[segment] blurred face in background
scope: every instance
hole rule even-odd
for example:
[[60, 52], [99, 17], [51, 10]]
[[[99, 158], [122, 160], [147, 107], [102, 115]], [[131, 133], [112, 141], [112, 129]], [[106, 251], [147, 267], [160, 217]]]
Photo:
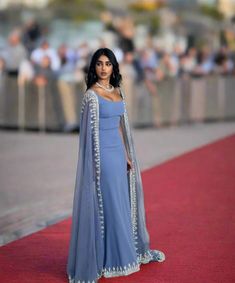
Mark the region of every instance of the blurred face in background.
[[49, 44], [46, 40], [42, 42], [41, 47], [41, 48], [45, 50], [49, 48]]
[[134, 54], [131, 52], [126, 52], [124, 56], [124, 61], [129, 64], [131, 64], [133, 62], [134, 58]]
[[44, 56], [41, 61], [41, 64], [40, 64], [42, 68], [50, 68], [51, 64], [51, 61], [49, 57], [48, 56]]
[[60, 58], [65, 58], [67, 54], [67, 46], [64, 44], [63, 44], [59, 46], [58, 50], [58, 54]]
[[19, 44], [20, 42], [20, 36], [19, 34], [15, 32], [16, 33], [13, 33], [9, 36], [8, 41], [11, 46], [15, 46]]

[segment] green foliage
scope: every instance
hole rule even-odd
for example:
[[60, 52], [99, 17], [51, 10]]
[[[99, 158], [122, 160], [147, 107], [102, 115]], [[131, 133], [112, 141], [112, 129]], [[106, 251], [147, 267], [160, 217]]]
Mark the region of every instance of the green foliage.
[[157, 15], [155, 15], [151, 17], [150, 16], [149, 25], [150, 34], [154, 35], [155, 34], [159, 31], [160, 25], [160, 17]]
[[90, 9], [101, 10], [105, 8], [104, 0], [50, 0], [50, 6], [54, 7], [63, 6], [71, 7], [76, 8], [83, 10], [87, 10], [89, 11]]
[[100, 0], [50, 0], [50, 3], [53, 4], [58, 5], [60, 4], [75, 5], [83, 6], [89, 4], [89, 5], [100, 6], [100, 5], [104, 6], [104, 1]]
[[99, 12], [106, 8], [103, 0], [51, 0], [50, 3], [49, 7], [53, 9], [55, 11], [55, 15], [59, 16], [61, 18], [69, 19], [76, 22], [81, 22], [89, 20], [98, 19], [99, 17]]
[[156, 14], [145, 15], [147, 14], [142, 14], [142, 17], [138, 16], [132, 18], [134, 18], [134, 22], [136, 26], [139, 25], [143, 25], [147, 27], [150, 35], [156, 35], [159, 31], [161, 26], [160, 19], [159, 15], [155, 13]]
[[131, 5], [130, 7], [129, 5], [129, 9], [134, 12], [141, 13], [139, 12], [144, 12], [147, 10], [143, 8], [143, 7], [135, 5]]
[[214, 19], [220, 21], [224, 19], [224, 17], [222, 13], [217, 9], [217, 7], [210, 5], [201, 5], [200, 8], [201, 13]]

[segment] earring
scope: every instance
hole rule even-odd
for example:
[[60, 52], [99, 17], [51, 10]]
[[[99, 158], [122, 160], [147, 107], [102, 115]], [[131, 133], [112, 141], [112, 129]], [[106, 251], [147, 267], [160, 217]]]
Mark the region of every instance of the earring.
[[113, 78], [115, 79], [115, 75], [116, 74], [112, 73]]

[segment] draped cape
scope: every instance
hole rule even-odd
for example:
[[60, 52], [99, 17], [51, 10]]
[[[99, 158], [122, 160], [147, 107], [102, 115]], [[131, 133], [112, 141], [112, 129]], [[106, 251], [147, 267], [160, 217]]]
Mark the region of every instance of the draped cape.
[[[80, 131], [79, 150], [73, 204], [72, 222], [67, 267], [67, 272], [70, 283], [95, 283], [103, 274], [104, 252], [104, 234], [105, 216], [103, 212], [103, 205], [102, 194], [100, 188], [100, 160], [99, 137], [99, 106], [97, 94], [93, 90], [89, 89], [85, 93], [83, 97], [80, 118]], [[132, 169], [129, 170], [128, 176], [129, 198], [131, 209], [131, 219], [133, 235], [137, 257], [138, 264], [154, 261], [154, 250], [149, 250], [149, 236], [146, 225], [143, 190], [139, 164], [138, 163], [127, 113], [124, 92], [120, 90], [124, 105], [124, 113], [121, 117], [120, 122], [127, 154], [132, 162]]]

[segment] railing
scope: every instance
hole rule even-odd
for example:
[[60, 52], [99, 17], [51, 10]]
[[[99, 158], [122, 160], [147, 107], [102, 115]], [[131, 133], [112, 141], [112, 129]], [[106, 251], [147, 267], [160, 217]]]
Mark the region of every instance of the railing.
[[[125, 91], [130, 120], [133, 126], [170, 125], [175, 125], [185, 123], [226, 120], [235, 118], [235, 77], [231, 76], [210, 76], [212, 77], [194, 78], [184, 78], [170, 79], [156, 83], [157, 89], [157, 95], [150, 95], [144, 83], [135, 84], [131, 92]], [[21, 83], [13, 77], [0, 77], [0, 126], [21, 129], [32, 129], [39, 130], [43, 132], [47, 130], [62, 130], [64, 122], [63, 108], [58, 91], [56, 81], [51, 81], [45, 85], [37, 86], [32, 82]], [[81, 102], [83, 91], [80, 84], [74, 84], [75, 107], [77, 114], [77, 121], [79, 124], [79, 117]]]
[[[6, 77], [1, 81], [0, 92], [0, 126], [6, 128], [17, 128], [21, 130], [27, 129], [44, 131], [58, 131], [62, 130], [65, 119], [56, 80], [50, 80], [47, 84], [37, 85], [33, 82], [19, 82], [16, 78]], [[80, 84], [74, 84], [75, 108], [79, 117], [81, 103], [82, 93]]]
[[135, 94], [132, 100], [133, 109], [131, 111], [134, 117], [132, 120], [135, 126], [156, 124], [169, 125], [174, 125], [186, 123], [213, 121], [226, 120], [235, 118], [235, 77], [231, 76], [224, 77], [220, 76], [210, 76], [212, 77], [194, 78], [189, 77], [165, 80], [156, 84], [157, 86], [157, 95], [155, 96], [148, 93], [145, 87], [141, 86], [136, 88]]

